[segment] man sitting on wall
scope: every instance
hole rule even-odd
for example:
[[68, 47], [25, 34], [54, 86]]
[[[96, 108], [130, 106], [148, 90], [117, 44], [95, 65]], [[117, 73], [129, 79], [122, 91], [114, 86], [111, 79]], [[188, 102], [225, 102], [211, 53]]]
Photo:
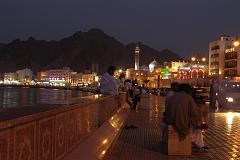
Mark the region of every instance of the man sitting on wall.
[[100, 83], [100, 91], [102, 94], [111, 95], [115, 95], [115, 96], [119, 95], [119, 90], [118, 92], [119, 84], [118, 80], [114, 77], [114, 73], [116, 69], [114, 66], [109, 66], [106, 73], [102, 76]]
[[167, 104], [164, 118], [164, 122], [169, 125], [173, 125], [176, 129], [179, 135], [179, 137], [180, 141], [185, 139], [188, 134], [190, 134], [191, 128], [192, 127], [196, 127], [201, 125], [201, 117], [198, 106], [197, 105], [192, 97], [188, 92], [190, 92], [191, 88], [189, 85], [185, 84], [180, 84], [179, 86], [180, 92], [178, 92], [172, 96], [170, 98]]

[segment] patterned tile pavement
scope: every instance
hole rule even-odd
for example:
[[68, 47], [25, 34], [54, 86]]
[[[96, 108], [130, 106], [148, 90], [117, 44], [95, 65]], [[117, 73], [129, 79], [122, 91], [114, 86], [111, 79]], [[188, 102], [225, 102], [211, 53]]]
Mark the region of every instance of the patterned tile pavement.
[[[105, 160], [157, 160], [161, 159], [166, 160], [185, 160], [189, 159], [204, 160], [236, 160], [240, 159], [240, 113], [230, 113], [225, 112], [219, 113], [210, 113], [204, 114], [207, 120], [210, 128], [204, 131], [204, 140], [209, 149], [207, 153], [193, 153], [191, 157], [175, 156], [168, 156], [163, 153], [163, 149], [160, 141], [161, 137], [161, 132], [160, 125], [162, 117], [162, 113], [164, 110], [164, 98], [159, 96], [154, 96], [152, 95], [148, 98], [142, 98], [140, 106], [137, 112], [133, 111], [132, 110], [126, 124], [136, 126], [139, 128], [131, 129], [124, 129], [113, 147], [110, 152], [106, 155]], [[205, 108], [209, 108], [206, 105]]]

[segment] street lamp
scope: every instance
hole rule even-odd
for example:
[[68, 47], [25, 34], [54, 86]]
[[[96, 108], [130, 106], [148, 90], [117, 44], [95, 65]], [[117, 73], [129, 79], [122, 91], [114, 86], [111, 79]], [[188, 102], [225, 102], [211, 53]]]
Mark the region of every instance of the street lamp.
[[233, 45], [236, 47], [238, 47], [240, 44], [240, 42], [238, 41], [234, 41]]
[[192, 57], [191, 60], [194, 61], [197, 59], [194, 57]]
[[218, 94], [220, 94], [220, 87], [221, 89], [220, 80], [222, 72], [220, 71], [219, 70], [218, 79]]
[[156, 70], [157, 78], [157, 87], [159, 90], [160, 86], [160, 77], [161, 71], [160, 73], [159, 69]]

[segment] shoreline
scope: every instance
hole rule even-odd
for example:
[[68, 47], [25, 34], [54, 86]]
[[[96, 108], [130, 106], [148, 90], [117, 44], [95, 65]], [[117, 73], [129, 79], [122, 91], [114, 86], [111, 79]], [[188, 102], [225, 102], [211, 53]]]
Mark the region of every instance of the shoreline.
[[16, 88], [37, 88], [52, 89], [67, 90], [76, 90], [85, 92], [98, 93], [98, 92], [96, 88], [84, 87], [72, 87], [56, 86], [43, 86], [35, 85], [37, 86], [29, 85], [8, 85], [0, 84], [0, 87], [7, 87], [11, 88], [9, 87]]

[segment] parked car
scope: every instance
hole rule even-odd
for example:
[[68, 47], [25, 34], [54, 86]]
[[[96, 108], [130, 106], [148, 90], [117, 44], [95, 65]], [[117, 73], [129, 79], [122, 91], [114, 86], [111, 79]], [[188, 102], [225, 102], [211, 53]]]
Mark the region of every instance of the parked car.
[[218, 107], [224, 109], [240, 109], [240, 81], [236, 80], [222, 80], [218, 89], [220, 91], [216, 92], [216, 102]]

